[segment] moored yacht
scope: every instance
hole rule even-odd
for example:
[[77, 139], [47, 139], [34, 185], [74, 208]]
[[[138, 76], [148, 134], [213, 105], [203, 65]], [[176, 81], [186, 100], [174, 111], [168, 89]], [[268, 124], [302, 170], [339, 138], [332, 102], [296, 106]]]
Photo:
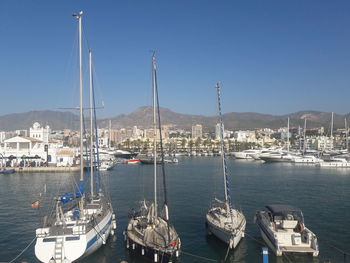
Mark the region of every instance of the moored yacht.
[[221, 112], [220, 91], [220, 87], [218, 83], [215, 87], [217, 90], [218, 112], [220, 122], [220, 132], [221, 152], [224, 189], [224, 200], [214, 199], [206, 215], [206, 223], [208, 234], [212, 234], [222, 241], [228, 244], [229, 249], [234, 249], [238, 244], [243, 237], [246, 225], [246, 221], [245, 217], [242, 212], [234, 208], [230, 196], [229, 180], [227, 171], [226, 156], [223, 135], [224, 130], [222, 116]]
[[237, 159], [253, 159], [252, 155], [255, 155], [260, 153], [262, 151], [258, 149], [248, 149], [250, 150], [246, 150], [239, 152], [233, 152], [232, 155]]
[[312, 254], [312, 256], [318, 256], [319, 252], [317, 237], [312, 231], [305, 227], [302, 211], [296, 207], [288, 205], [268, 205], [265, 210], [257, 211], [254, 220], [258, 226], [264, 240], [273, 252], [278, 256], [282, 256], [282, 254], [291, 252], [296, 253], [303, 253]]
[[315, 157], [317, 156], [311, 155], [305, 155], [301, 156], [296, 156], [291, 160], [295, 163], [302, 164], [311, 164], [315, 165], [320, 163], [321, 161], [322, 163], [322, 159]]
[[350, 162], [345, 159], [346, 158], [333, 157], [326, 161], [322, 161], [317, 164], [321, 167], [325, 167], [342, 168], [350, 168]]
[[[130, 215], [130, 219], [124, 235], [126, 246], [130, 251], [148, 258], [154, 262], [161, 262], [163, 263], [172, 262], [180, 256], [181, 241], [174, 227], [170, 222], [169, 217], [169, 210], [167, 198], [166, 178], [165, 174], [164, 153], [162, 141], [162, 137], [159, 106], [155, 56], [153, 53], [152, 60], [152, 82], [153, 104], [153, 155], [152, 159], [148, 159], [147, 164], [153, 163], [154, 197], [153, 203], [143, 201], [140, 208], [137, 212], [133, 211]], [[161, 164], [161, 170], [163, 186], [163, 197], [164, 201], [162, 207], [159, 201], [157, 182], [159, 179], [157, 168], [158, 160]], [[159, 134], [160, 158], [158, 159], [157, 152], [157, 131]]]

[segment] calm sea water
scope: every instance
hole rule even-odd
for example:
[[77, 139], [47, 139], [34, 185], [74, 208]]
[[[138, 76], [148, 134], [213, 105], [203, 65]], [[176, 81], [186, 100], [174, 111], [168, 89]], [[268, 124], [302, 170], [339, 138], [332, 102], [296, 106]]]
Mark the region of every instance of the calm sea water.
[[[304, 214], [306, 225], [319, 237], [320, 255], [317, 259], [306, 256], [290, 256], [277, 258], [271, 254], [269, 258], [271, 262], [323, 262], [328, 259], [332, 262], [345, 262], [343, 255], [331, 246], [350, 252], [350, 169], [322, 169], [311, 166], [299, 166], [291, 164], [267, 164], [256, 162], [229, 159], [228, 164], [230, 174], [232, 202], [243, 211], [247, 220], [247, 235], [236, 249], [230, 253], [227, 262], [262, 262], [261, 252], [262, 242], [258, 229], [253, 223], [254, 212], [268, 204], [290, 204], [300, 207]], [[182, 240], [182, 251], [220, 261], [224, 259], [227, 246], [211, 236], [206, 236], [205, 225], [205, 215], [211, 199], [215, 196], [222, 197], [223, 182], [221, 168], [221, 159], [217, 157], [181, 157], [179, 163], [166, 165], [170, 214], [171, 219]], [[59, 192], [70, 191], [74, 181], [72, 174], [41, 174], [16, 174], [0, 176], [0, 262], [7, 262], [12, 259], [33, 240], [35, 231], [42, 223], [42, 217], [51, 211], [53, 196]], [[116, 236], [110, 239], [106, 246], [81, 262], [91, 263], [96, 262], [108, 263], [124, 261], [136, 263], [146, 262], [141, 258], [130, 255], [124, 246], [123, 233], [128, 221], [128, 213], [132, 207], [138, 208], [138, 200], [153, 198], [152, 166], [138, 165], [117, 165], [113, 171], [106, 172], [105, 177], [116, 214], [118, 227]], [[47, 193], [40, 209], [31, 209], [31, 202], [37, 199], [47, 184]], [[34, 253], [34, 244], [17, 261], [37, 262]], [[182, 254], [181, 262], [205, 262], [207, 261]], [[346, 262], [350, 262], [349, 256]]]

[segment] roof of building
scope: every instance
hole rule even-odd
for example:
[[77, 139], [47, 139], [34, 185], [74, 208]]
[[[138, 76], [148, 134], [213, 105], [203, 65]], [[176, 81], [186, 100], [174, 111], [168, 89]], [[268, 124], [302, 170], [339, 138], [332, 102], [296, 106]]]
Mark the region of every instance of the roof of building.
[[58, 152], [57, 155], [65, 155], [74, 156], [74, 152], [70, 150], [62, 150]]
[[28, 137], [17, 136], [13, 137], [4, 141], [6, 143], [15, 143], [20, 142], [18, 143], [23, 142], [41, 142], [43, 141], [34, 138]]

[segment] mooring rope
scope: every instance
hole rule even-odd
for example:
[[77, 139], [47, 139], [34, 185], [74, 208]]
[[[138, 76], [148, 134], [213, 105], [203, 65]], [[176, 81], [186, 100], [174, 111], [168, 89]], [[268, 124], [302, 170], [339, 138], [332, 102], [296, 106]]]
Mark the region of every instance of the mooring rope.
[[8, 263], [12, 263], [16, 260], [26, 251], [27, 251], [28, 248], [33, 244], [36, 239], [36, 237], [34, 237], [32, 241], [18, 254], [15, 258], [8, 262]]
[[221, 261], [217, 260], [201, 256], [186, 252], [185, 253], [182, 249], [181, 254], [182, 254], [196, 258], [197, 258], [208, 261], [213, 262], [219, 262]]

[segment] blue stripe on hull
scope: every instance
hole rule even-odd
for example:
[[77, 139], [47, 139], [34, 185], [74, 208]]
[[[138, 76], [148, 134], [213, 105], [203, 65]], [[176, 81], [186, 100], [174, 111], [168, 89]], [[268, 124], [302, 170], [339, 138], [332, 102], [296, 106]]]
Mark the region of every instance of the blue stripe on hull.
[[[112, 218], [110, 218], [110, 219], [100, 232], [96, 234], [93, 238], [88, 241], [86, 249], [87, 250], [93, 245], [94, 245], [95, 242], [100, 239], [103, 234], [107, 231], [111, 224]], [[96, 229], [95, 230], [96, 232]]]

